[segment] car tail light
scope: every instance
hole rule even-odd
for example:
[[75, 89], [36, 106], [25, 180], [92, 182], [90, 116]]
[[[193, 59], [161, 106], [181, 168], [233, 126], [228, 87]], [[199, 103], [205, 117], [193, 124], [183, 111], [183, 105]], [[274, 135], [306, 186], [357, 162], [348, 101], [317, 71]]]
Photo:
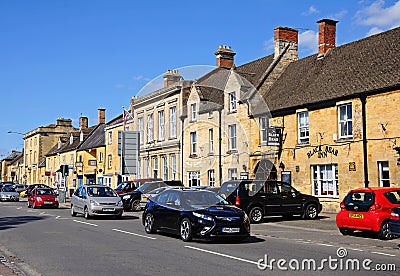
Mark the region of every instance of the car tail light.
[[390, 215], [390, 220], [400, 220], [400, 215], [399, 214], [394, 212], [393, 210]]
[[240, 206], [240, 198], [237, 196], [236, 195], [235, 201], [235, 205]]
[[374, 211], [382, 208], [381, 207], [379, 204], [375, 204], [370, 207], [370, 211]]
[[340, 204], [340, 207], [342, 210], [345, 209], [345, 205], [342, 201]]

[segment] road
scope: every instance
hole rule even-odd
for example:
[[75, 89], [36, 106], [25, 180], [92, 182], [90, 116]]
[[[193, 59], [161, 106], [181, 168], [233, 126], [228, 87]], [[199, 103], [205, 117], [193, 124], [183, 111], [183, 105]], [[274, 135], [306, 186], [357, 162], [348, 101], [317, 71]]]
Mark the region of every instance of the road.
[[[197, 241], [185, 243], [176, 236], [167, 234], [146, 235], [141, 222], [141, 212], [128, 212], [119, 220], [104, 218], [86, 220], [82, 217], [71, 217], [69, 208], [51, 209], [28, 209], [25, 202], [14, 203], [0, 202], [0, 254], [12, 260], [19, 270], [26, 275], [182, 275], [261, 275], [272, 274], [276, 275], [292, 273], [298, 270], [300, 274], [319, 275], [322, 267], [324, 274], [332, 275], [377, 274], [376, 268], [385, 268], [393, 270], [378, 273], [382, 275], [397, 275], [400, 270], [400, 239], [387, 241], [382, 241], [369, 234], [358, 234], [354, 236], [342, 236], [335, 228], [333, 218], [322, 216], [320, 220], [306, 221], [295, 218], [286, 221], [279, 217], [266, 219], [264, 223], [252, 226], [252, 236], [247, 240], [240, 243]], [[360, 272], [354, 270], [351, 260], [360, 264]], [[315, 260], [315, 270], [311, 269], [314, 263], [310, 260]]]

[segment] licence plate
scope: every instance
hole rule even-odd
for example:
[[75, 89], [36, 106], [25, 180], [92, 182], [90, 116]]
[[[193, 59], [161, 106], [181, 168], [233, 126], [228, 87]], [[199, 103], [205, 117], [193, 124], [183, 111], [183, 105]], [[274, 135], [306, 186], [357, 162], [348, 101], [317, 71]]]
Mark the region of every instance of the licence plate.
[[236, 233], [240, 232], [240, 228], [231, 228], [223, 227], [222, 230], [222, 232], [227, 233]]
[[49, 201], [45, 201], [44, 204], [53, 204], [53, 202]]
[[142, 201], [147, 201], [147, 197], [142, 197]]
[[364, 215], [362, 214], [349, 214], [349, 218], [363, 219], [364, 217]]
[[115, 209], [113, 208], [103, 208], [103, 211], [115, 211]]

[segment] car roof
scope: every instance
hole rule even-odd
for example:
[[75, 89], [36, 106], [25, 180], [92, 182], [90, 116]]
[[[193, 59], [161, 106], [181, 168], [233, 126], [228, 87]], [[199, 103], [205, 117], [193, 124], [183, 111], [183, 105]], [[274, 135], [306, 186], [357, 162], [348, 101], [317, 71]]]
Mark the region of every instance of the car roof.
[[368, 187], [366, 188], [359, 188], [351, 190], [350, 192], [385, 192], [397, 190], [400, 190], [400, 188], [392, 187]]
[[110, 186], [98, 184], [86, 184], [82, 186], [85, 187], [108, 187]]

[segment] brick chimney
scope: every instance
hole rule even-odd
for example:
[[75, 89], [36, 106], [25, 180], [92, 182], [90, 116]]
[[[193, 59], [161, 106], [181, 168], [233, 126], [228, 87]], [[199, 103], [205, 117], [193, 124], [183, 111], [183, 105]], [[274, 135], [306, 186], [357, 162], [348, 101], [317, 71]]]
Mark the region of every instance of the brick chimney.
[[81, 116], [79, 120], [79, 126], [80, 130], [88, 128], [88, 117], [85, 117]]
[[68, 127], [72, 126], [72, 120], [70, 119], [58, 118], [56, 122], [56, 125], [59, 126], [63, 126]]
[[98, 124], [104, 124], [105, 122], [105, 111], [107, 110], [100, 108], [98, 110]]
[[179, 74], [178, 70], [167, 70], [165, 74], [163, 75], [164, 81], [164, 87], [169, 87], [167, 86], [173, 85], [177, 83], [184, 78]]
[[236, 54], [231, 48], [230, 46], [226, 46], [220, 45], [215, 53], [216, 57], [216, 65], [217, 67], [232, 68], [234, 67], [234, 57]]
[[336, 23], [338, 23], [338, 21], [327, 19], [323, 19], [316, 22], [319, 24], [318, 43], [318, 58], [323, 57], [328, 50], [336, 47], [335, 39], [336, 35]]
[[285, 50], [285, 49], [289, 44], [289, 48], [286, 51], [285, 55], [287, 59], [293, 60], [297, 60], [298, 58], [298, 30], [286, 27], [283, 27], [279, 26], [274, 29], [274, 57], [275, 59], [282, 55]]

